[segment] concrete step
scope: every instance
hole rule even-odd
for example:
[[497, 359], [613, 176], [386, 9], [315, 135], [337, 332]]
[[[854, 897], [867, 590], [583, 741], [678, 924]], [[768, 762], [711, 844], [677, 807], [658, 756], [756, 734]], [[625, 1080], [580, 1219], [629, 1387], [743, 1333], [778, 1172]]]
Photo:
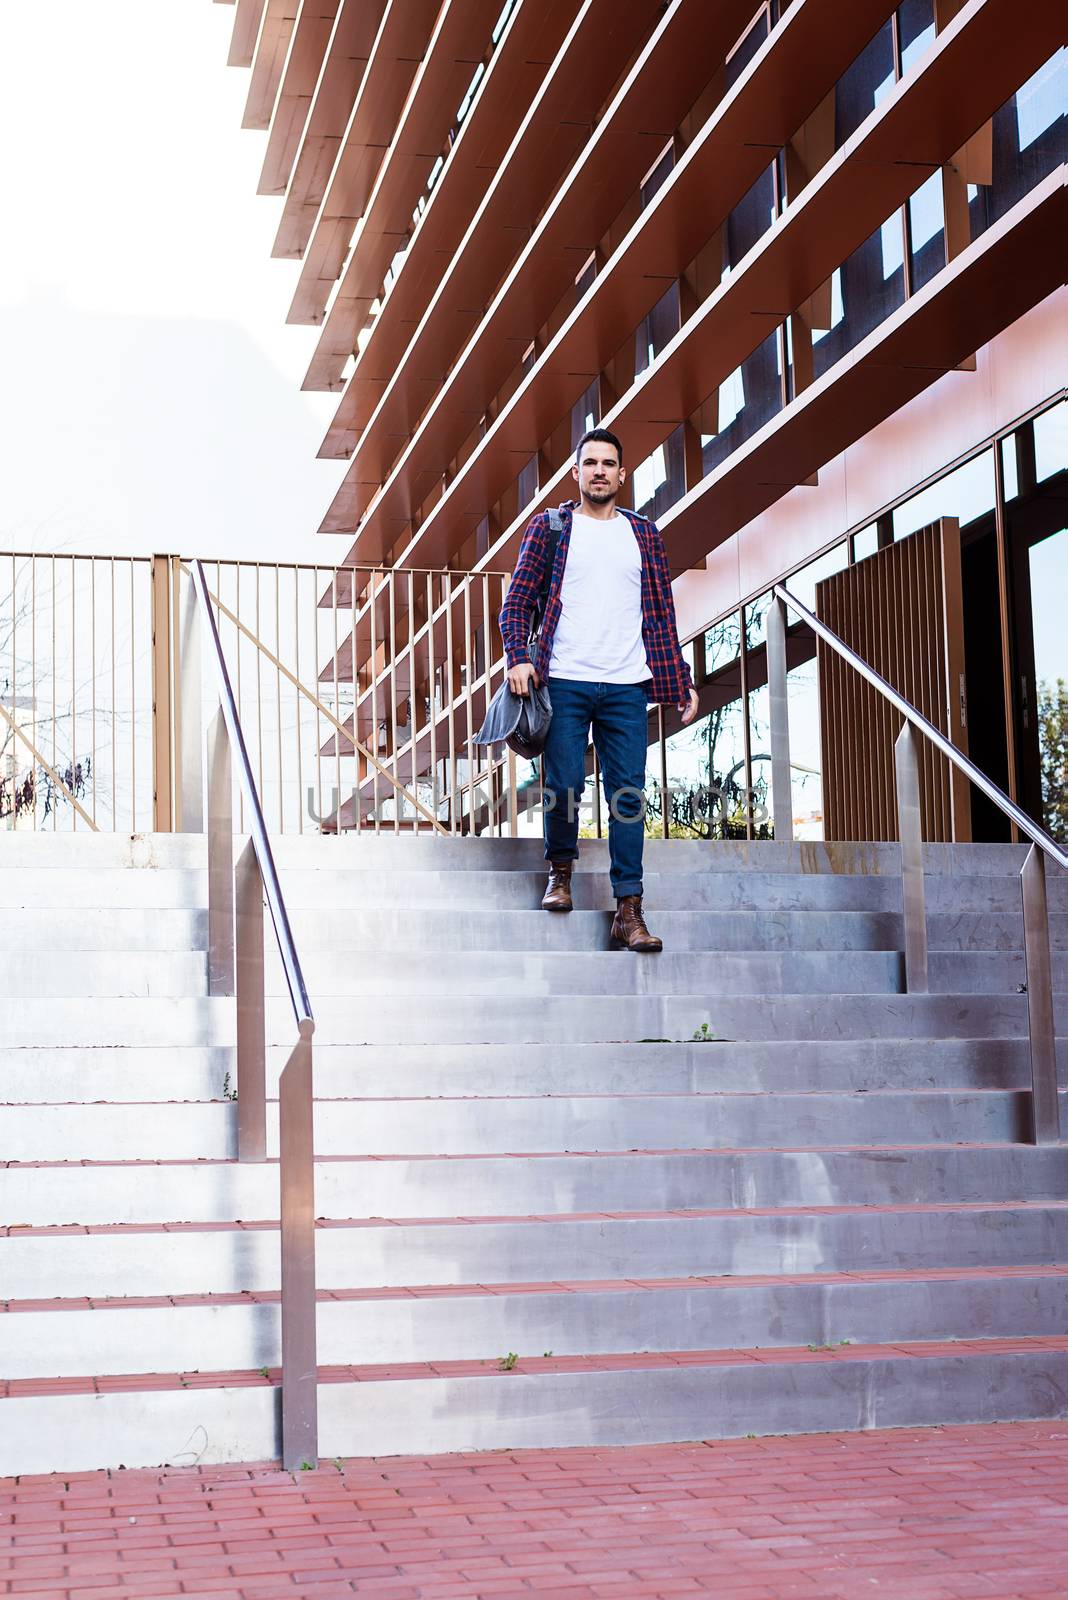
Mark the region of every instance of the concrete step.
[[[435, 951], [408, 951], [369, 962], [344, 949], [303, 952], [301, 960], [310, 991], [317, 996], [406, 993], [479, 995], [504, 993], [583, 994], [828, 994], [900, 992], [904, 987], [903, 957], [895, 951], [855, 949], [671, 950], [634, 960], [627, 951], [486, 950], [476, 951], [442, 948]], [[997, 994], [1020, 992], [1027, 979], [1023, 951], [980, 951], [929, 952], [929, 980], [932, 993]], [[288, 993], [280, 957], [275, 946], [267, 956], [266, 983], [269, 994]], [[1068, 993], [1068, 951], [1052, 956], [1054, 990]]]
[[[1058, 1418], [1068, 1415], [1068, 1339], [1022, 1339], [840, 1347], [832, 1351], [782, 1350], [572, 1357], [518, 1362], [512, 1370], [475, 1363], [336, 1369], [319, 1374], [320, 1456], [445, 1453], [458, 1450], [643, 1444], [678, 1439]], [[45, 1382], [7, 1383], [0, 1448], [0, 1476], [125, 1467], [220, 1463], [276, 1458], [280, 1454], [277, 1390], [271, 1378], [247, 1371], [207, 1381], [194, 1372], [159, 1375], [150, 1386], [144, 1378], [64, 1380], [65, 1394]]]
[[[472, 1218], [632, 1212], [636, 1196], [653, 1212], [712, 1208], [1005, 1202], [1025, 1197], [1036, 1202], [1057, 1201], [1068, 1192], [1068, 1145], [922, 1146], [900, 1149], [683, 1152], [329, 1160], [316, 1161], [315, 1203], [320, 1218]], [[100, 1164], [10, 1165], [0, 1168], [0, 1215], [13, 1228], [184, 1222], [210, 1224], [278, 1218], [278, 1165], [195, 1161]]]
[[[433, 1007], [421, 1006], [415, 993], [386, 995], [370, 1005], [362, 996], [314, 998], [316, 1045], [492, 1044], [568, 1046], [598, 1042], [688, 1041], [705, 1027], [719, 1040], [823, 1040], [1024, 1038], [1028, 1030], [1026, 996], [1014, 993], [961, 995], [841, 994], [594, 994], [561, 996], [501, 994], [442, 996]], [[233, 1044], [235, 1034], [234, 1002], [225, 998], [71, 997], [65, 1000], [0, 998], [0, 1050], [91, 1047], [213, 1047]], [[268, 1044], [292, 1049], [296, 1029], [288, 999], [268, 999], [266, 1025]], [[1058, 1034], [1068, 1033], [1068, 995], [1054, 997]], [[621, 965], [655, 960], [618, 952], [607, 958]]]
[[[301, 956], [324, 950], [358, 953], [452, 951], [593, 951], [610, 949], [611, 911], [576, 911], [567, 916], [547, 916], [538, 909], [504, 910], [441, 907], [424, 909], [415, 917], [409, 911], [372, 907], [293, 912], [291, 923]], [[670, 951], [823, 950], [901, 950], [903, 922], [899, 913], [808, 909], [801, 911], [657, 911], [654, 926]], [[81, 908], [23, 909], [0, 923], [0, 950], [124, 952], [207, 950], [206, 911], [104, 909], [87, 916]], [[1022, 915], [1002, 914], [933, 914], [927, 922], [931, 950], [1022, 950]], [[1050, 917], [1052, 948], [1068, 952], [1068, 914]]]
[[[434, 1156], [689, 1149], [826, 1148], [857, 1146], [1023, 1143], [1030, 1137], [1030, 1097], [1025, 1091], [947, 1090], [852, 1093], [705, 1094], [318, 1100], [315, 1107], [315, 1149], [318, 1156]], [[27, 1105], [0, 1106], [0, 1148], [12, 1162], [226, 1160], [237, 1154], [237, 1106], [217, 1101], [204, 1103]], [[278, 1113], [272, 1101], [267, 1120], [268, 1154], [278, 1154]], [[1068, 1126], [1068, 1097], [1061, 1113]]]
[[[522, 1356], [659, 1353], [678, 1350], [681, 1335], [694, 1350], [849, 1347], [938, 1337], [945, 1340], [1058, 1336], [1063, 1331], [1067, 1268], [941, 1274], [917, 1270], [850, 1276], [822, 1273], [819, 1277], [654, 1279], [638, 1283], [525, 1284], [520, 1291], [463, 1286], [452, 1293], [408, 1291], [319, 1297], [316, 1319], [320, 1367], [479, 1360], [494, 1365], [511, 1350]], [[280, 1299], [191, 1298], [133, 1305], [98, 1298], [88, 1307], [77, 1301], [11, 1302], [3, 1323], [3, 1377], [10, 1379], [99, 1376], [191, 1369], [205, 1373], [281, 1366]]]
[[[402, 861], [408, 870], [466, 871], [473, 866], [501, 872], [542, 870], [544, 853], [541, 837], [516, 838], [416, 836], [386, 832], [358, 836], [274, 835], [270, 842], [278, 867], [329, 871], [392, 868]], [[799, 841], [705, 842], [648, 838], [645, 843], [645, 863], [650, 871], [723, 872], [754, 870], [807, 875], [900, 875], [900, 851], [895, 843]], [[206, 866], [205, 835], [173, 834], [14, 833], [4, 838], [5, 867], [69, 870], [83, 865], [161, 870]], [[1019, 874], [1029, 846], [997, 844], [928, 844], [923, 847], [926, 873]], [[607, 871], [607, 840], [582, 840], [578, 868], [582, 873]], [[1048, 873], [1057, 875], [1060, 869], [1050, 863]], [[246, 841], [236, 839], [235, 853]]]
[[[865, 1091], [889, 1089], [1027, 1090], [1030, 1085], [1030, 1054], [1024, 1039], [886, 1039], [876, 1040], [776, 1040], [721, 1043], [574, 1044], [565, 1054], [557, 1046], [496, 1044], [360, 1046], [316, 1045], [314, 1062], [315, 1092], [322, 1100], [372, 1096], [386, 1088], [396, 1098], [477, 1097], [489, 1090], [501, 1096], [805, 1092], [814, 1090]], [[236, 1082], [236, 1061], [232, 1047], [23, 1048], [0, 1053], [0, 1103], [136, 1102], [220, 1100], [226, 1098]], [[289, 1058], [287, 1047], [274, 1047], [267, 1058], [272, 1083]], [[1068, 1040], [1059, 1041], [1063, 1086], [1068, 1089]]]
[[[350, 996], [431, 995], [602, 995], [873, 994], [901, 992], [904, 960], [896, 951], [873, 950], [671, 951], [640, 959], [618, 949], [599, 951], [409, 951], [360, 960], [347, 950], [317, 950], [301, 956], [309, 992], [318, 999]], [[42, 962], [40, 950], [19, 949], [6, 952], [5, 973], [9, 993], [29, 1000], [95, 997], [199, 997], [207, 994], [207, 959], [203, 951], [64, 951], [62, 962]], [[1027, 979], [1023, 953], [1010, 951], [932, 952], [928, 959], [932, 993], [1006, 994], [1020, 991]], [[289, 993], [280, 957], [273, 940], [266, 953], [266, 991], [278, 997]], [[1053, 956], [1054, 989], [1068, 993], [1068, 952]]]
[[[321, 1224], [316, 1231], [316, 1280], [321, 1291], [340, 1292], [511, 1285], [752, 1275], [958, 1270], [976, 1271], [1068, 1263], [1068, 1202], [1008, 1202], [1001, 1204], [893, 1204], [823, 1208], [800, 1203], [760, 1209], [451, 1221], [347, 1220]], [[269, 1294], [279, 1290], [278, 1227], [234, 1224], [201, 1229], [191, 1225], [110, 1227], [92, 1232], [46, 1230], [10, 1234], [4, 1242], [4, 1299], [38, 1302], [201, 1295]]]
[[[321, 869], [281, 868], [283, 888], [290, 911], [351, 911], [355, 908], [537, 910], [545, 884], [545, 870], [433, 869]], [[650, 866], [643, 879], [649, 916], [670, 910], [770, 911], [811, 909], [901, 913], [900, 876], [762, 871], [758, 869], [695, 871], [692, 860], [688, 869]], [[204, 868], [132, 868], [72, 866], [61, 873], [51, 866], [10, 867], [0, 874], [0, 909], [203, 909], [207, 904], [207, 874]], [[929, 915], [1021, 915], [1021, 892], [1016, 873], [969, 873], [958, 876], [935, 872], [926, 879], [926, 904]], [[581, 870], [574, 879], [575, 908], [605, 912], [615, 906], [607, 876], [601, 871]], [[1068, 875], [1051, 874], [1048, 884], [1048, 907], [1054, 915], [1068, 914]]]

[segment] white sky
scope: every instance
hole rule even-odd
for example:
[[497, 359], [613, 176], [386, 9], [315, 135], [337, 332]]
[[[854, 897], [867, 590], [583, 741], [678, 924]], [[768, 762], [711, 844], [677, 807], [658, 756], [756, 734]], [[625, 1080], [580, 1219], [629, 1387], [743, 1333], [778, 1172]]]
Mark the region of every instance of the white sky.
[[6, 152], [0, 278], [0, 548], [195, 553], [329, 561], [352, 541], [314, 533], [341, 476], [342, 464], [314, 459], [337, 398], [300, 393], [299, 385], [314, 346], [315, 330], [284, 325], [298, 267], [269, 258], [282, 201], [254, 193], [267, 135], [239, 127], [250, 72], [225, 66], [235, 7], [203, 0], [38, 0], [5, 7], [0, 80], [0, 147]]

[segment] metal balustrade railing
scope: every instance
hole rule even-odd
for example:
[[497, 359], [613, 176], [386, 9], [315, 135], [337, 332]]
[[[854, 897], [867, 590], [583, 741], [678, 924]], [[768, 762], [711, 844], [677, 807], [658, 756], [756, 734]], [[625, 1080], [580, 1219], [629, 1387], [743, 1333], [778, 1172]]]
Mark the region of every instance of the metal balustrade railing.
[[[281, 1262], [282, 1460], [289, 1471], [318, 1464], [312, 1041], [315, 1023], [278, 876], [202, 563], [191, 563], [194, 597], [207, 634], [220, 703], [210, 730], [208, 799], [209, 993], [236, 996], [238, 1153], [240, 1161], [266, 1161], [266, 1035], [263, 900], [270, 910], [297, 1031], [297, 1040], [278, 1081]], [[250, 837], [235, 867], [231, 767], [235, 766]]]
[[1068, 869], [1068, 853], [899, 692], [782, 584], [774, 586], [774, 598], [767, 622], [769, 695], [776, 838], [792, 838], [786, 635], [786, 607], [790, 608], [820, 639], [884, 697], [905, 718], [895, 745], [895, 771], [902, 877], [905, 991], [924, 994], [929, 988], [917, 730], [1000, 810], [1032, 844], [1021, 872], [1021, 883], [1032, 1087], [1032, 1132], [1036, 1144], [1058, 1143], [1060, 1130], [1050, 938], [1045, 876], [1045, 857]]

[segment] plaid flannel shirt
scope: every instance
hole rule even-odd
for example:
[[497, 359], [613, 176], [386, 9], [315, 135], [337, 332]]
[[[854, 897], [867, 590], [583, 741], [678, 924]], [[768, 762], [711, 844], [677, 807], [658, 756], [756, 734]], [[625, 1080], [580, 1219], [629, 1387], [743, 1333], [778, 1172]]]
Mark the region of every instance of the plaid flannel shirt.
[[[629, 510], [619, 509], [632, 526], [642, 557], [641, 596], [643, 640], [652, 678], [650, 701], [680, 705], [686, 701], [692, 678], [679, 644], [669, 567], [661, 534], [653, 522]], [[533, 516], [523, 538], [510, 586], [498, 619], [509, 669], [530, 660], [528, 641], [535, 606], [544, 576], [550, 533], [547, 511]], [[547, 680], [553, 640], [562, 610], [562, 584], [576, 502], [566, 502], [560, 507], [561, 527], [552, 577], [533, 662], [540, 681]]]

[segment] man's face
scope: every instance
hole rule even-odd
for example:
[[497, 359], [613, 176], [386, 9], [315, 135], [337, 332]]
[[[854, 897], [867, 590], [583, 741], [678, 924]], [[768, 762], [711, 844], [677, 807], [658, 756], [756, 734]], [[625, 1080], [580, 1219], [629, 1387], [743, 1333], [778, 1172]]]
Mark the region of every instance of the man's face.
[[625, 469], [620, 465], [617, 453], [612, 445], [601, 441], [590, 441], [583, 446], [581, 456], [571, 471], [583, 497], [592, 504], [599, 505], [606, 504], [615, 499], [625, 478]]

